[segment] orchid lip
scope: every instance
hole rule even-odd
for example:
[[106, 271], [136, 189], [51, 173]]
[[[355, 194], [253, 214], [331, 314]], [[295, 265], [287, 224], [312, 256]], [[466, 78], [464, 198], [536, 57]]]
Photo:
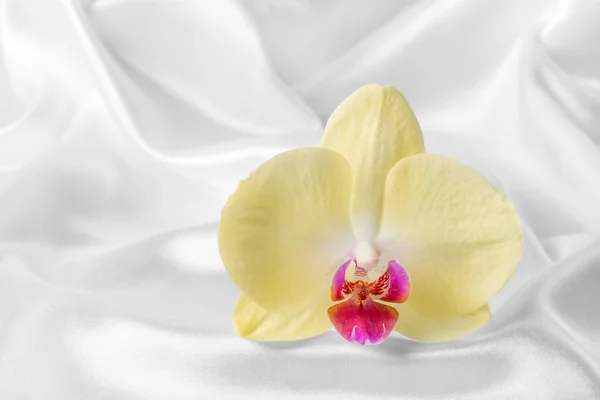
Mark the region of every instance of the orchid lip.
[[[345, 300], [328, 308], [328, 315], [335, 329], [349, 342], [359, 344], [377, 344], [388, 338], [398, 319], [398, 313], [396, 309], [379, 301], [401, 303], [407, 300], [410, 293], [410, 281], [407, 272], [397, 260], [390, 260], [386, 270], [375, 280], [369, 282], [366, 270], [358, 266], [355, 260], [349, 259], [339, 267], [334, 276], [331, 287], [331, 299], [334, 301]], [[354, 267], [353, 276], [360, 279], [350, 280], [346, 279], [347, 272], [352, 263]]]

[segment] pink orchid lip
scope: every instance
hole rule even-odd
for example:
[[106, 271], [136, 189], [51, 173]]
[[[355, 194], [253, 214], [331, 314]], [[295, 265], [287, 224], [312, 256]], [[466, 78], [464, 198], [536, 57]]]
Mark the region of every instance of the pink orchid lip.
[[[329, 317], [336, 330], [349, 342], [359, 344], [378, 344], [385, 340], [393, 329], [398, 319], [398, 311], [392, 307], [373, 300], [378, 300], [396, 303], [401, 303], [407, 300], [410, 293], [410, 280], [407, 272], [397, 260], [389, 260], [387, 269], [379, 278], [372, 282], [366, 282], [362, 280], [350, 281], [345, 279], [347, 269], [354, 260], [350, 259], [340, 266], [333, 277], [331, 288], [331, 297], [332, 301], [346, 300], [332, 306], [328, 310]], [[367, 277], [366, 271], [354, 263], [356, 277]]]

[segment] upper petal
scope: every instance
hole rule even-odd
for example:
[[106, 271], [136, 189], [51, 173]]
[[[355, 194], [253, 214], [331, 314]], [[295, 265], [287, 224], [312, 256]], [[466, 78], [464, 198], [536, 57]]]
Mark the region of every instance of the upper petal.
[[343, 260], [351, 238], [348, 205], [351, 183], [351, 169], [343, 157], [331, 150], [318, 148], [304, 148], [279, 154], [262, 165], [240, 184], [223, 209], [218, 234], [219, 250], [226, 269], [233, 280], [248, 297], [262, 307], [274, 311], [300, 311], [317, 301], [329, 300], [329, 288], [335, 268]]
[[351, 216], [355, 234], [358, 239], [372, 239], [377, 231], [381, 215], [382, 199], [386, 175], [398, 160], [424, 151], [424, 144], [420, 127], [408, 103], [399, 91], [392, 87], [384, 87], [372, 83], [359, 89], [343, 101], [334, 111], [327, 122], [320, 146], [337, 151], [346, 157], [354, 172], [354, 183], [351, 200]]
[[379, 242], [385, 253], [390, 251], [407, 270], [412, 283], [411, 294], [406, 304], [415, 312], [429, 318], [445, 318], [467, 314], [483, 307], [507, 282], [515, 270], [521, 257], [522, 247], [522, 237], [520, 220], [511, 202], [473, 169], [453, 159], [431, 154], [421, 154], [399, 161], [388, 174], [382, 223]]

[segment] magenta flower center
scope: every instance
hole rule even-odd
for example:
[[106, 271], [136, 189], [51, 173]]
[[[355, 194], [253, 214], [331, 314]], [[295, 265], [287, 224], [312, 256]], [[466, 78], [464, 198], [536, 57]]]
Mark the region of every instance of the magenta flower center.
[[[334, 327], [345, 339], [353, 343], [362, 344], [376, 344], [386, 339], [393, 329], [398, 319], [398, 312], [394, 307], [378, 302], [381, 301], [399, 303], [406, 301], [410, 293], [410, 281], [406, 270], [395, 260], [390, 260], [386, 270], [374, 281], [368, 281], [367, 271], [357, 266], [354, 260], [347, 260], [335, 273], [331, 287], [331, 299], [334, 301], [345, 300], [342, 302], [334, 305], [328, 309], [328, 313]], [[354, 276], [357, 280], [346, 280], [346, 272], [351, 263], [355, 265]]]

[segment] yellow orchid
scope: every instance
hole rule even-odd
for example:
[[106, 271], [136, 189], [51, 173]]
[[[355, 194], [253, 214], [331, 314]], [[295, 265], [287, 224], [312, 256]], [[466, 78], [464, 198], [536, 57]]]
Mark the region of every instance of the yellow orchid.
[[510, 279], [521, 259], [522, 239], [520, 220], [511, 202], [473, 169], [448, 157], [426, 153], [420, 127], [410, 107], [401, 93], [394, 88], [371, 84], [360, 88], [341, 103], [328, 120], [320, 147], [296, 149], [279, 154], [263, 164], [242, 181], [223, 209], [218, 238], [220, 253], [227, 272], [242, 292], [234, 311], [234, 325], [238, 335], [252, 340], [271, 341], [303, 339], [318, 335], [334, 327], [347, 341], [362, 344], [374, 344], [385, 340], [392, 330], [420, 341], [445, 341], [458, 338], [485, 324], [491, 316], [487, 303]]

